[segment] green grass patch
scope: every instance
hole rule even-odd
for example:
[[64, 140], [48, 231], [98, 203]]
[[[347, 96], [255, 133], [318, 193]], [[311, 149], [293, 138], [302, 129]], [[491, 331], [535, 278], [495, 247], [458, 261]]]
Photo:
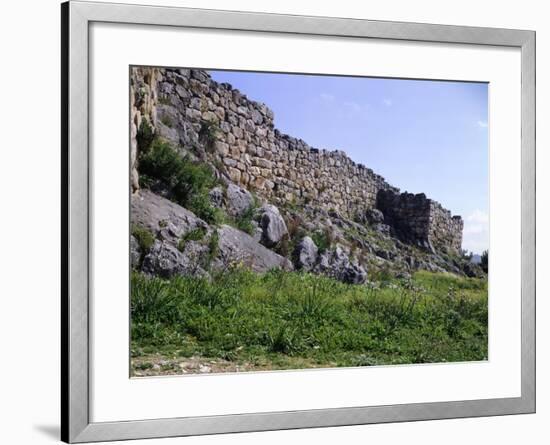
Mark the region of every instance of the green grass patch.
[[253, 222], [255, 212], [257, 207], [254, 205], [252, 205], [249, 207], [237, 217], [235, 218], [235, 222], [234, 226], [240, 230], [252, 235], [256, 227]]
[[178, 250], [183, 251], [188, 241], [201, 241], [207, 233], [207, 229], [204, 227], [198, 227], [181, 236], [178, 243]]
[[136, 239], [141, 249], [142, 253], [146, 253], [150, 250], [154, 243], [155, 237], [153, 233], [148, 229], [142, 226], [137, 225], [133, 225], [131, 230], [132, 234]]
[[419, 272], [410, 280], [364, 285], [347, 285], [327, 277], [297, 272], [273, 271], [260, 275], [244, 269], [233, 269], [208, 278], [176, 277], [169, 280], [147, 277], [138, 273], [132, 274], [131, 309], [131, 335], [133, 351], [191, 357], [197, 356], [250, 364], [260, 369], [284, 369], [326, 366], [355, 366], [485, 360], [488, 354], [487, 303], [487, 284], [485, 280], [458, 277], [447, 274]]

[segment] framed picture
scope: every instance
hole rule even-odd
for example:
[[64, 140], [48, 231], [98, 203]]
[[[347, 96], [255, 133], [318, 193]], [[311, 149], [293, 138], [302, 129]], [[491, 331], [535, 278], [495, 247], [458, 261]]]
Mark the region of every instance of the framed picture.
[[265, 14], [71, 1], [62, 5], [62, 209], [62, 439], [69, 443], [527, 413], [535, 412], [535, 33], [530, 31]]

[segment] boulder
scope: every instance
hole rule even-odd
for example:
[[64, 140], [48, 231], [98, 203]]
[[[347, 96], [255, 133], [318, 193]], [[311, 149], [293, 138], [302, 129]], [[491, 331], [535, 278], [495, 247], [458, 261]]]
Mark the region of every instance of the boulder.
[[152, 247], [143, 260], [142, 271], [145, 273], [165, 278], [169, 278], [175, 275], [198, 276], [203, 276], [206, 272], [200, 266], [200, 262], [192, 256], [186, 255], [178, 250], [176, 246], [165, 241], [156, 240]]
[[291, 271], [293, 267], [289, 260], [268, 249], [254, 240], [251, 236], [239, 230], [223, 224], [218, 230], [219, 239], [218, 244], [219, 254], [213, 263], [213, 267], [222, 270], [232, 266], [240, 264], [250, 268], [256, 272], [265, 272], [271, 269], [278, 268]]
[[313, 240], [309, 236], [305, 236], [300, 242], [297, 246], [295, 252], [294, 251], [295, 264], [297, 268], [306, 271], [311, 271], [315, 265], [317, 261], [318, 257], [318, 249]]
[[198, 228], [208, 228], [208, 224], [193, 213], [177, 204], [146, 189], [142, 189], [131, 197], [131, 219], [132, 223], [144, 227], [148, 229], [159, 238], [167, 241], [176, 246], [182, 236], [189, 232]]
[[355, 261], [351, 261], [346, 253], [339, 244], [335, 249], [323, 252], [320, 256], [314, 271], [325, 274], [346, 283], [353, 284], [362, 284], [366, 282], [367, 278], [367, 273], [363, 266], [362, 266]]
[[288, 235], [288, 232], [286, 224], [277, 207], [270, 204], [264, 204], [259, 210], [259, 221], [262, 232], [261, 243], [270, 248], [276, 246], [284, 237]]
[[235, 216], [239, 216], [241, 215], [254, 205], [254, 199], [251, 193], [245, 189], [238, 186], [230, 182], [227, 187], [226, 193], [227, 203], [227, 210], [230, 215]]

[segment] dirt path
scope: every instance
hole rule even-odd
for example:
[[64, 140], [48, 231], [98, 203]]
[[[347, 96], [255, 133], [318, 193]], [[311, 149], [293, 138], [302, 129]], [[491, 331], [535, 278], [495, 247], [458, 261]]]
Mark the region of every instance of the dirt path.
[[239, 364], [221, 359], [211, 359], [197, 356], [176, 358], [171, 358], [158, 354], [145, 355], [147, 356], [133, 357], [131, 360], [131, 375], [134, 377], [172, 375], [220, 373], [249, 371], [254, 370], [261, 370], [261, 368], [251, 363], [246, 363]]

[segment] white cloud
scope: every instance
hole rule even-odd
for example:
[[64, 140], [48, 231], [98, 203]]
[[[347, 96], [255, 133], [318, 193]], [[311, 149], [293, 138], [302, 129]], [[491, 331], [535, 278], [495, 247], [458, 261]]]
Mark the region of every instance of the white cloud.
[[488, 123], [485, 121], [479, 120], [478, 119], [477, 124], [480, 128], [486, 128], [488, 127]]
[[387, 107], [391, 107], [393, 105], [393, 101], [392, 100], [388, 98], [384, 98], [383, 100], [383, 104]]
[[487, 212], [480, 210], [476, 210], [469, 215], [465, 217], [464, 222], [463, 239], [462, 248], [475, 253], [480, 254], [489, 248], [489, 216]]

